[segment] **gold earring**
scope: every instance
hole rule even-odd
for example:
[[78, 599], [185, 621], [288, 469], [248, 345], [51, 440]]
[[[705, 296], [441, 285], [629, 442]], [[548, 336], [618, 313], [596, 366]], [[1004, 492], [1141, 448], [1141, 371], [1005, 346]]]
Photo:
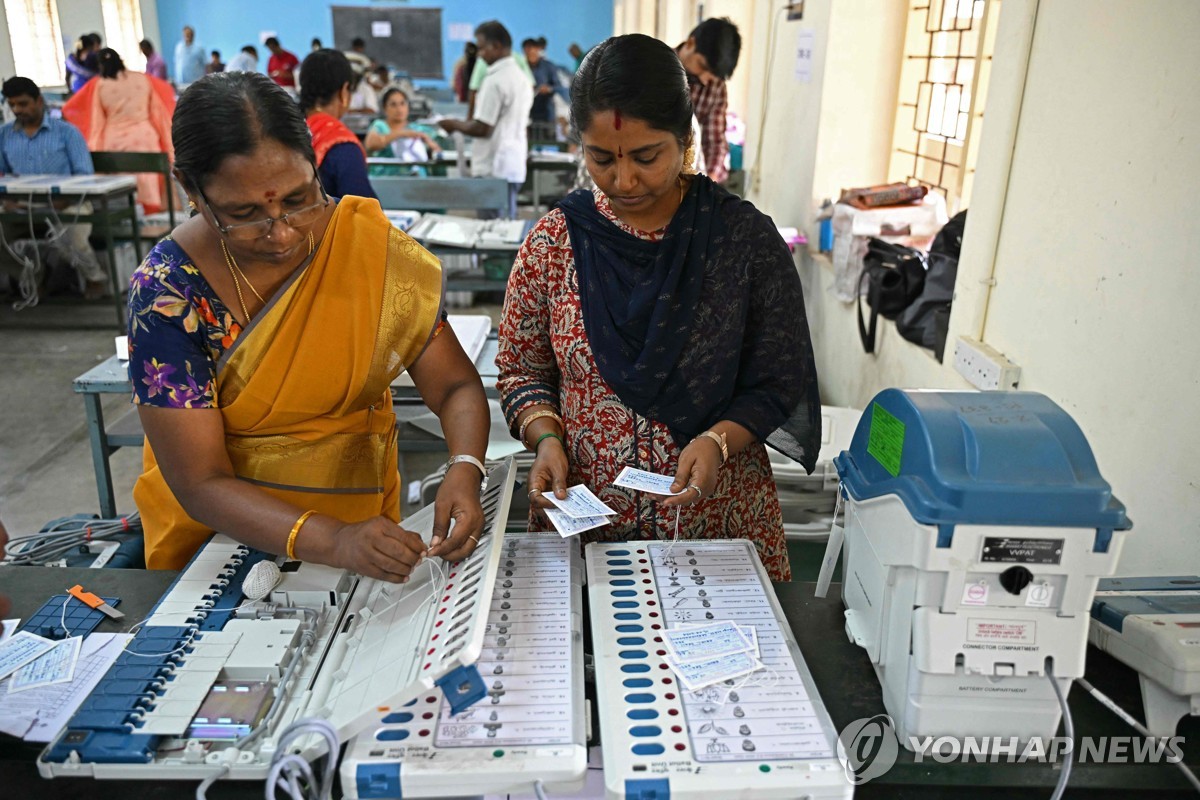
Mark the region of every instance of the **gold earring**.
[[684, 155], [682, 173], [688, 175], [696, 174], [697, 171], [695, 167], [696, 151], [694, 144], [689, 144], [685, 150]]

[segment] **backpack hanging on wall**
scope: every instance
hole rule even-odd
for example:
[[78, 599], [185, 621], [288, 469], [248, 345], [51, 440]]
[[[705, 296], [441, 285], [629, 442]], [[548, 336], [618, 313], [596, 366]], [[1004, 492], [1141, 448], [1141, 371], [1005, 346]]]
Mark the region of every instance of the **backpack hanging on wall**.
[[[896, 319], [921, 293], [925, 283], [926, 269], [925, 255], [921, 251], [872, 237], [868, 242], [868, 250], [863, 259], [861, 282], [858, 303], [858, 324], [861, 342], [866, 353], [874, 353], [878, 317], [882, 315], [887, 319]], [[870, 311], [869, 325], [865, 320], [862, 297], [865, 293]]]
[[967, 211], [963, 210], [949, 221], [936, 236], [928, 255], [928, 267], [922, 292], [896, 319], [897, 331], [906, 339], [921, 346], [933, 349], [937, 358], [941, 360], [943, 356], [962, 240], [965, 228]]

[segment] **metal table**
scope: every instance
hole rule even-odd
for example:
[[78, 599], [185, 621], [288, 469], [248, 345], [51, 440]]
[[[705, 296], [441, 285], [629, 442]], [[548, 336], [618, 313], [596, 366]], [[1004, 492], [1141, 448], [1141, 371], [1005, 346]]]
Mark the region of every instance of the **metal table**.
[[[57, 219], [73, 223], [91, 223], [99, 227], [105, 243], [106, 259], [118, 329], [124, 331], [126, 325], [124, 291], [118, 283], [114, 231], [123, 223], [129, 224], [129, 238], [133, 245], [136, 263], [140, 263], [142, 258], [141, 243], [136, 202], [136, 183], [131, 180], [128, 185], [103, 191], [93, 190], [78, 192], [63, 191], [50, 194], [21, 194], [3, 195], [4, 199], [19, 202], [33, 201], [34, 206], [18, 211], [7, 211], [0, 207], [0, 223], [13, 222], [25, 223]], [[37, 204], [51, 199], [70, 203], [89, 202], [93, 203], [93, 211], [89, 214], [62, 213], [47, 207], [38, 208]]]

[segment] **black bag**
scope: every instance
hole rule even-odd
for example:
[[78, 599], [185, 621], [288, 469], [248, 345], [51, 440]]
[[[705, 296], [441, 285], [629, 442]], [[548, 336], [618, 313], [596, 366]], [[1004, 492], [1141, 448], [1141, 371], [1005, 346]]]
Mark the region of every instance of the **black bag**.
[[941, 360], [943, 356], [962, 240], [965, 228], [967, 211], [964, 210], [951, 219], [939, 232], [932, 245], [928, 257], [928, 269], [922, 294], [896, 318], [897, 331], [906, 339], [921, 346], [933, 349], [937, 358]]
[[[868, 242], [868, 250], [863, 259], [864, 264], [860, 281], [867, 283], [863, 293], [861, 282], [858, 303], [858, 326], [865, 353], [874, 353], [878, 315], [894, 320], [921, 294], [925, 281], [926, 269], [925, 256], [920, 250], [894, 244], [872, 237]], [[862, 296], [864, 292], [871, 309], [869, 327], [864, 318]]]

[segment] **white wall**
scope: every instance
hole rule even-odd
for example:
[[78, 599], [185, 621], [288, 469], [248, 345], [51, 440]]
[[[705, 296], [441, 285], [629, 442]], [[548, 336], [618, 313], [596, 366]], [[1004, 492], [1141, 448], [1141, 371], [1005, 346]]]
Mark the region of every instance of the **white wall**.
[[[1191, 456], [1200, 451], [1200, 341], [1193, 324], [1200, 295], [1192, 188], [1200, 179], [1200, 152], [1193, 133], [1200, 128], [1200, 98], [1194, 89], [1200, 58], [1190, 39], [1200, 25], [1200, 5], [1190, 0], [1161, 0], [1153, 13], [1124, 0], [1004, 0], [978, 168], [950, 333], [981, 336], [1023, 367], [1021, 388], [1044, 393], [1071, 413], [1086, 432], [1101, 469], [1136, 524], [1121, 563], [1122, 574], [1188, 574], [1200, 571], [1200, 481]], [[788, 80], [789, 65], [780, 54], [772, 71], [763, 164], [756, 202], [782, 224], [793, 224], [824, 191], [816, 180], [853, 182], [853, 147], [828, 140], [846, 113], [847, 96], [830, 92], [854, 69], [822, 46], [839, 37], [840, 13], [859, 4], [854, 0], [832, 0], [827, 4], [808, 3], [804, 25], [817, 29], [819, 67], [809, 88]], [[921, 349], [904, 342], [886, 325], [877, 356], [865, 356], [858, 342], [852, 310], [827, 293], [833, 276], [827, 262], [802, 255], [801, 263], [824, 398], [828, 402], [863, 406], [885, 386], [966, 388], [962, 378]], [[762, 74], [754, 75], [751, 94], [762, 87]], [[862, 152], [864, 166], [879, 154]]]

